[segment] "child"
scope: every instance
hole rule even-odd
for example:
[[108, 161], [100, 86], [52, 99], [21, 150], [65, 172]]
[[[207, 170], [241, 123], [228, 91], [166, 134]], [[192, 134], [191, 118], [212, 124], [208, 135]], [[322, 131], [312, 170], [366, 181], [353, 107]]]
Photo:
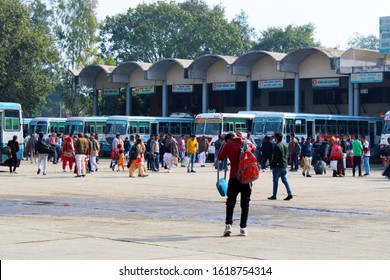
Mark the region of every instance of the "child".
[[121, 149], [121, 144], [118, 144], [118, 150], [117, 163], [118, 167], [117, 168], [117, 172], [119, 171], [120, 167], [122, 167], [122, 171], [124, 171], [125, 167], [125, 154], [123, 149]]

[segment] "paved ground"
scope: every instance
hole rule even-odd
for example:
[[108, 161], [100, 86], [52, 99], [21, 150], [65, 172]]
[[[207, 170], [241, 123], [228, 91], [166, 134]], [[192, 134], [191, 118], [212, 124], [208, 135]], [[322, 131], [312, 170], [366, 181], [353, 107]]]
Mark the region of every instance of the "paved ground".
[[238, 236], [240, 208], [237, 203], [232, 237], [221, 237], [224, 227], [225, 199], [219, 196], [215, 187], [216, 173], [210, 163], [204, 168], [197, 167], [197, 173], [188, 174], [184, 168], [176, 167], [173, 173], [152, 173], [146, 178], [129, 178], [127, 172], [113, 172], [108, 168], [109, 162], [103, 158], [99, 171], [88, 175], [84, 178], [75, 178], [71, 172], [63, 173], [59, 165], [50, 164], [46, 176], [36, 174], [36, 165], [24, 161], [16, 174], [9, 174], [3, 166], [0, 170], [0, 225], [1, 229], [0, 250], [0, 259], [49, 259], [102, 260], [142, 259], [147, 260], [160, 259], [173, 260], [266, 259], [270, 260], [315, 259], [390, 259], [390, 181], [381, 176], [381, 166], [375, 165], [370, 177], [352, 177], [350, 168], [345, 178], [334, 178], [329, 174], [304, 178], [300, 172], [287, 174], [292, 187], [294, 199], [290, 201], [282, 201], [286, 194], [284, 186], [280, 184], [278, 200], [268, 202], [267, 197], [271, 194], [272, 180], [270, 171], [262, 172], [259, 180], [254, 183], [247, 237]]

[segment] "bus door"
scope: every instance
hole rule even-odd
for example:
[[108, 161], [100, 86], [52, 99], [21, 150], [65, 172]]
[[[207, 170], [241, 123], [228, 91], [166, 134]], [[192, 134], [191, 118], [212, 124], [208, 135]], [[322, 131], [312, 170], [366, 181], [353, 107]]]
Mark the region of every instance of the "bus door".
[[375, 156], [376, 152], [374, 147], [376, 146], [375, 139], [376, 132], [375, 129], [375, 124], [370, 122], [369, 125], [369, 137], [368, 142], [369, 140], [370, 150], [371, 150], [373, 154], [370, 156]]
[[154, 134], [158, 135], [158, 130], [157, 132], [158, 128], [158, 123], [153, 123], [155, 122], [151, 123], [151, 133]]

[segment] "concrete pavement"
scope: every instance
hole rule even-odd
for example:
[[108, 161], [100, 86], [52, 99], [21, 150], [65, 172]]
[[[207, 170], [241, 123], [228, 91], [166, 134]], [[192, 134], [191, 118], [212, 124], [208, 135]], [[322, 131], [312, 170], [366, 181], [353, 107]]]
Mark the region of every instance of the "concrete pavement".
[[240, 207], [237, 202], [232, 237], [222, 237], [225, 214], [225, 198], [220, 197], [215, 187], [216, 177], [215, 169], [209, 164], [204, 168], [196, 167], [197, 173], [187, 173], [185, 168], [175, 167], [172, 173], [151, 173], [145, 178], [128, 178], [128, 171], [112, 172], [107, 159], [101, 159], [99, 172], [89, 174], [84, 178], [75, 178], [73, 173], [63, 172], [60, 165], [49, 164], [47, 176], [36, 174], [37, 166], [25, 160], [17, 170], [18, 174], [9, 174], [7, 168], [1, 166], [0, 177], [0, 259], [17, 260], [21, 259], [96, 260], [155, 259], [176, 260], [265, 259], [270, 260], [317, 259], [322, 260], [335, 259], [390, 259], [390, 181], [381, 176], [382, 165], [374, 165], [370, 177], [352, 177], [351, 170], [347, 168], [347, 176], [343, 178], [333, 178], [330, 171], [325, 175], [315, 175], [311, 178], [306, 178], [299, 172], [287, 174], [295, 198], [290, 201], [282, 201], [286, 194], [284, 187], [280, 181], [277, 201], [268, 201], [272, 188], [272, 175], [270, 171], [262, 172], [259, 180], [254, 183], [249, 216], [247, 237], [239, 236]]

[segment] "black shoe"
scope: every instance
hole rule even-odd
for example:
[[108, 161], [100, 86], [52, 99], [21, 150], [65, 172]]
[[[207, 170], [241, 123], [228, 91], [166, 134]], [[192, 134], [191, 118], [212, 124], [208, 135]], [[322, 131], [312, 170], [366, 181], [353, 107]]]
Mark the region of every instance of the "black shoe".
[[75, 178], [79, 178], [83, 176], [80, 175], [76, 175]]
[[302, 174], [305, 178], [305, 172], [302, 172]]
[[269, 199], [267, 200], [276, 200], [277, 199], [276, 196], [272, 196], [267, 198]]
[[307, 175], [305, 176], [307, 177], [313, 177], [309, 174]]
[[196, 173], [196, 171], [192, 170], [191, 171], [192, 173]]
[[37, 172], [37, 174], [40, 174], [40, 171], [42, 170], [38, 169]]
[[284, 200], [286, 200], [287, 201], [292, 199], [294, 197], [292, 195], [288, 195]]

